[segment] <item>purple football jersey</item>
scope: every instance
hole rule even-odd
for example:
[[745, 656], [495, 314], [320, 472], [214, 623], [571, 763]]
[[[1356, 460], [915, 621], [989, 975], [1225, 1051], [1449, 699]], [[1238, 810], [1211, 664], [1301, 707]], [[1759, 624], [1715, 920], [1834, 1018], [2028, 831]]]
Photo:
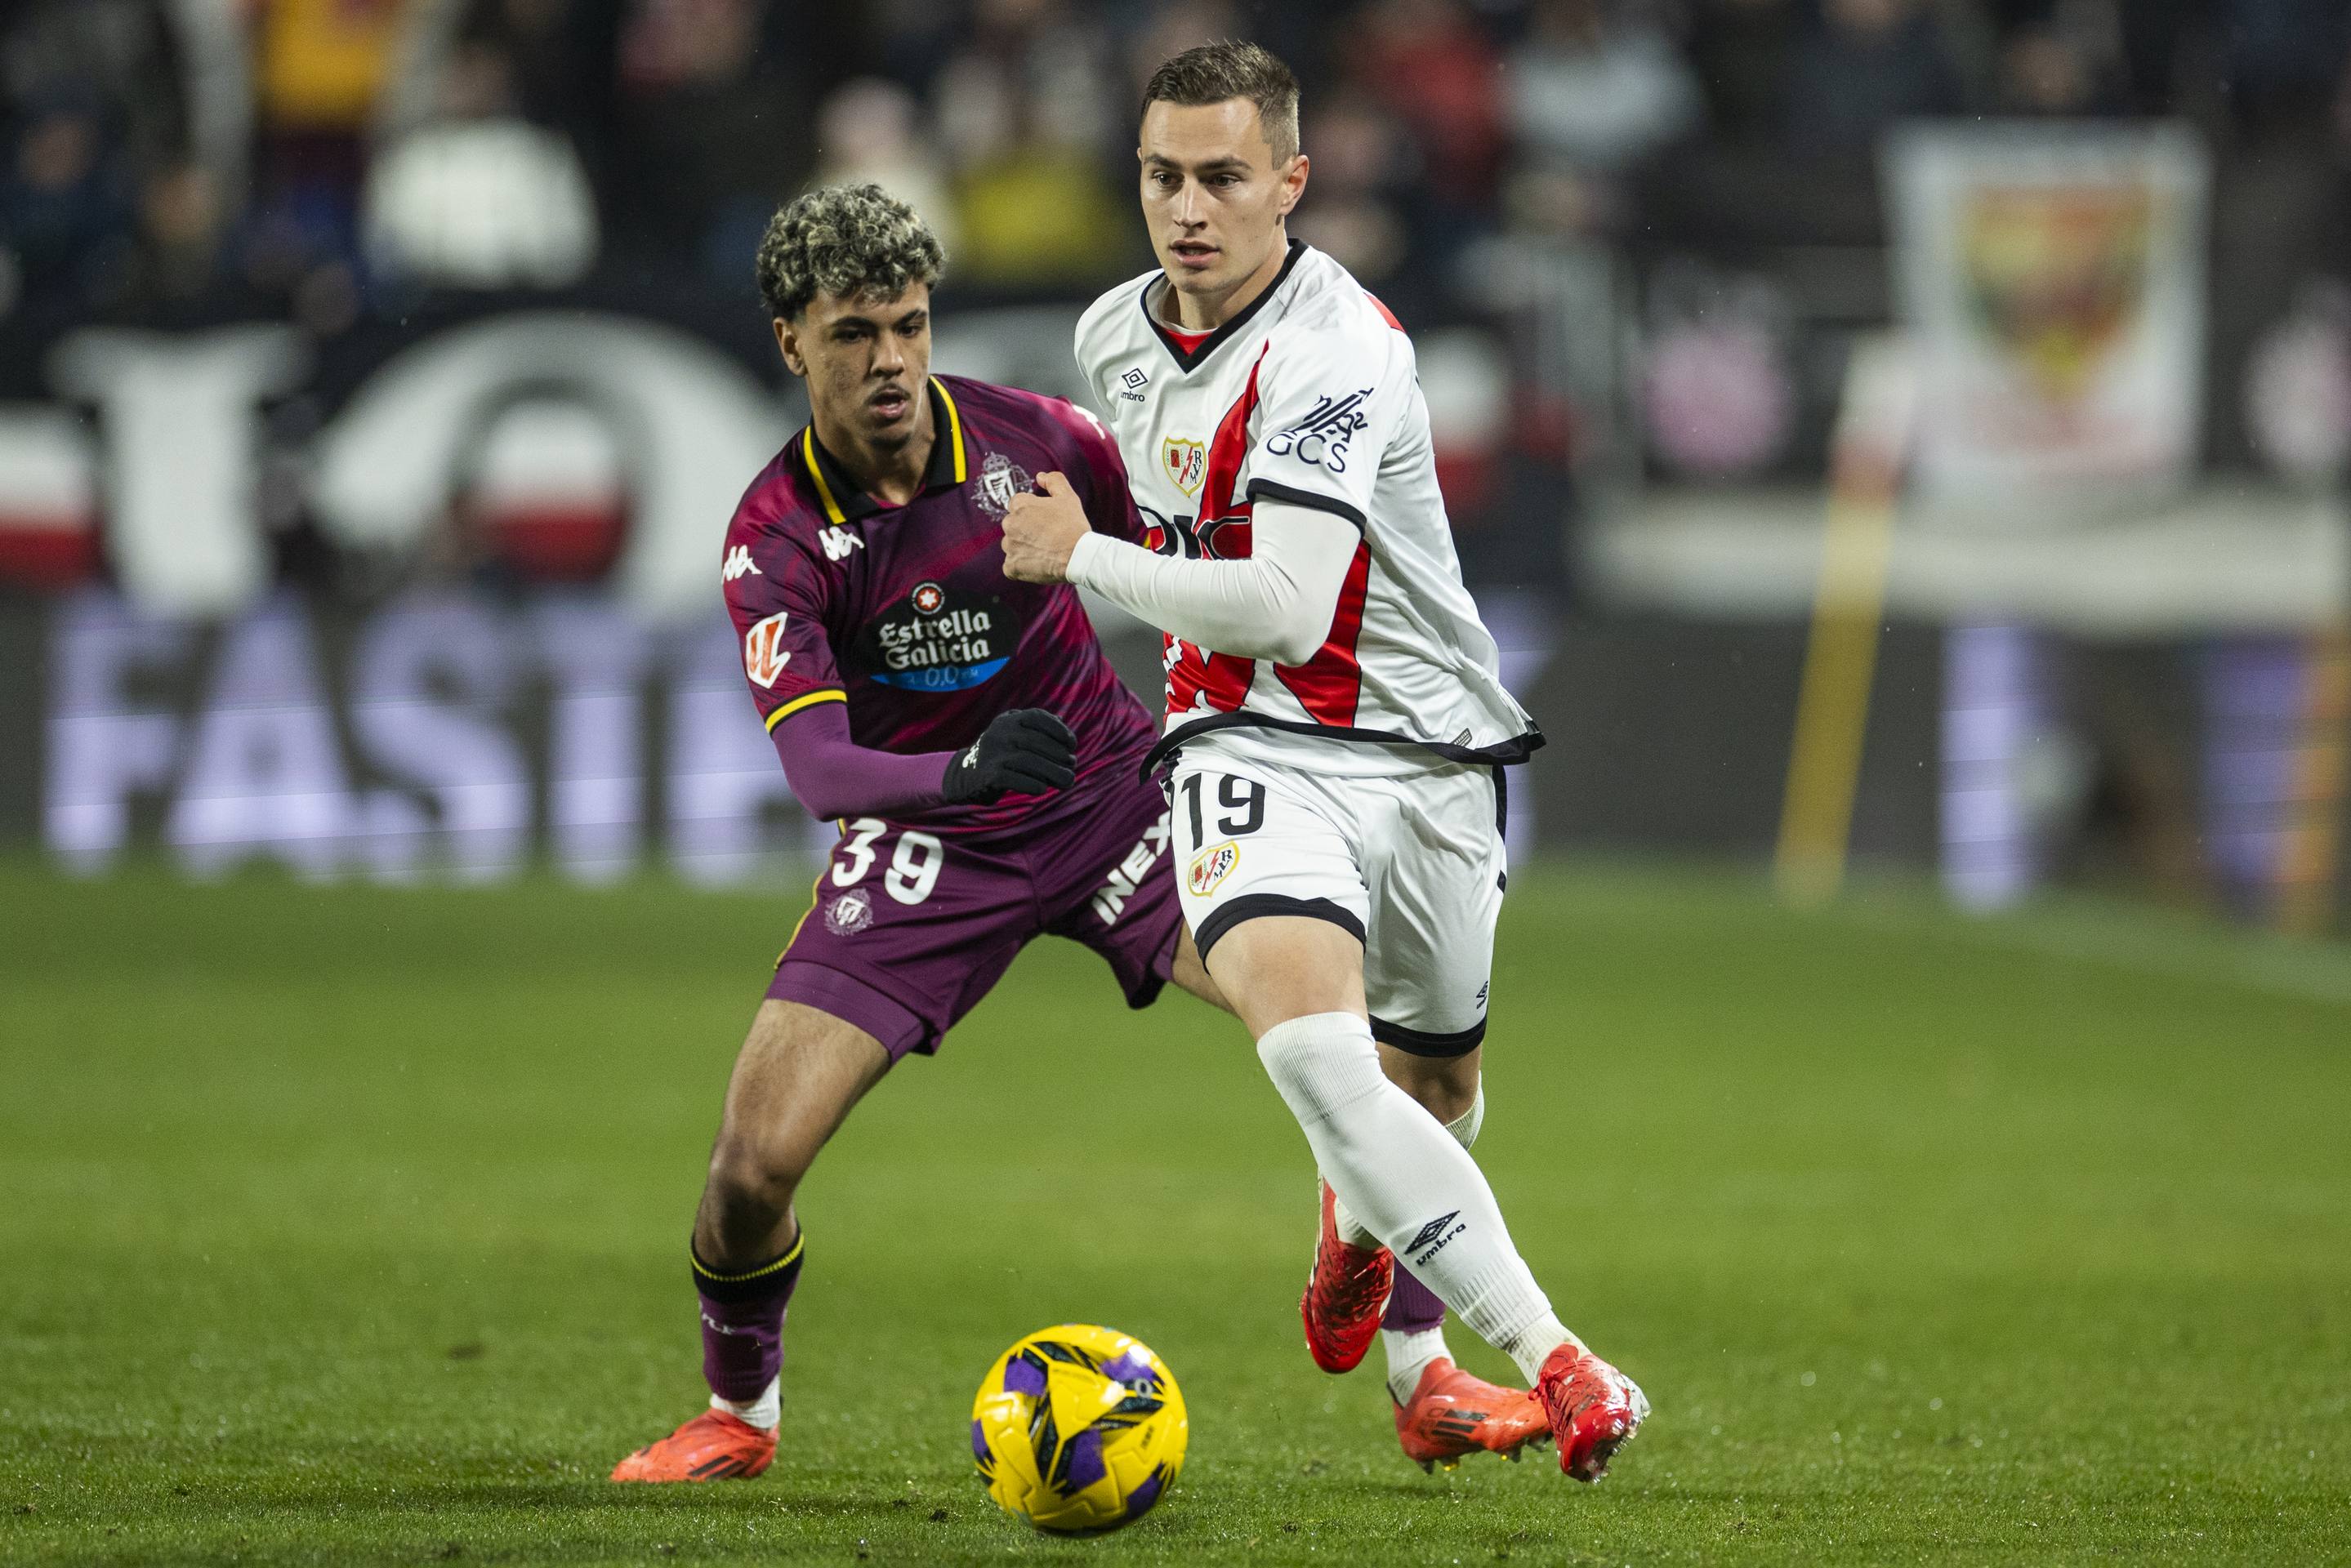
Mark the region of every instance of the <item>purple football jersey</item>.
[[[1108, 770], [1132, 769], [1155, 736], [1150, 715], [1116, 677], [1071, 587], [1016, 582], [1002, 574], [1001, 521], [1012, 497], [1050, 470], [1068, 476], [1095, 530], [1140, 544], [1145, 535], [1115, 443], [1091, 415], [1066, 401], [959, 377], [932, 377], [928, 388], [935, 438], [923, 491], [904, 506], [889, 506], [860, 490], [818, 440], [812, 423], [790, 441], [745, 493], [726, 534], [722, 576], [753, 699], [770, 732], [812, 703], [844, 701], [854, 742], [899, 754], [946, 751], [971, 743], [996, 715], [1012, 709], [1045, 708], [1066, 722], [1078, 738], [1077, 792]], [[992, 805], [943, 805], [902, 819], [948, 835], [995, 832], [1029, 818], [1055, 797], [1012, 794]]]

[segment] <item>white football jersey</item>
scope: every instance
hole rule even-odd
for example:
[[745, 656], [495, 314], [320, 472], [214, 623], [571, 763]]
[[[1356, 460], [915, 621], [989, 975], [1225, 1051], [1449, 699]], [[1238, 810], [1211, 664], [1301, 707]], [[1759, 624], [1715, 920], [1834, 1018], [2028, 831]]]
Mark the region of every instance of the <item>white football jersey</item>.
[[1332, 257], [1293, 240], [1281, 275], [1245, 310], [1190, 349], [1162, 324], [1155, 308], [1167, 285], [1158, 270], [1115, 288], [1091, 306], [1076, 329], [1076, 358], [1106, 409], [1154, 548], [1195, 558], [1237, 559], [1249, 556], [1251, 505], [1261, 497], [1313, 507], [1347, 519], [1361, 534], [1325, 645], [1299, 667], [1243, 659], [1167, 637], [1167, 738], [1244, 724], [1359, 741], [1411, 739], [1455, 761], [1518, 762], [1542, 738], [1498, 677], [1498, 650], [1463, 584], [1436, 472], [1429, 422], [1411, 342], [1384, 307]]

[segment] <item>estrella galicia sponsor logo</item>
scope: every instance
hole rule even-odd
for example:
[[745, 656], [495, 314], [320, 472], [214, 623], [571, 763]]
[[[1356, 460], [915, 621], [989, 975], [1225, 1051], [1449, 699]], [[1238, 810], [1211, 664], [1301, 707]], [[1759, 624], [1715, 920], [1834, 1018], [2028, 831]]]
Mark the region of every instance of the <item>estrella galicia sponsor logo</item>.
[[1405, 1249], [1416, 1267], [1426, 1264], [1452, 1240], [1466, 1232], [1467, 1224], [1458, 1222], [1459, 1210], [1448, 1212], [1426, 1223]]
[[1325, 468], [1333, 474], [1345, 472], [1350, 441], [1370, 422], [1363, 410], [1373, 389], [1366, 387], [1340, 398], [1322, 396], [1304, 419], [1266, 439], [1265, 451], [1273, 455], [1294, 455], [1301, 461]]
[[938, 692], [965, 690], [987, 681], [1006, 667], [1019, 639], [1020, 621], [1017, 613], [998, 598], [925, 580], [866, 626], [854, 641], [850, 662], [879, 683], [907, 691]]
[[857, 888], [840, 894], [826, 906], [823, 920], [828, 930], [838, 936], [851, 936], [871, 926], [873, 918], [872, 901], [866, 888]]

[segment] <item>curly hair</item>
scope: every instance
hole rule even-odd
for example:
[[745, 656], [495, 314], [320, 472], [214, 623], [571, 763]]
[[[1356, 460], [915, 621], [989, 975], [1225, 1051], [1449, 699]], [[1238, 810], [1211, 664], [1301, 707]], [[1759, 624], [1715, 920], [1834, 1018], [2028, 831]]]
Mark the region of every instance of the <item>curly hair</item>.
[[814, 188], [784, 205], [769, 220], [756, 254], [758, 288], [772, 317], [796, 320], [818, 295], [893, 297], [913, 285], [935, 285], [945, 268], [946, 252], [922, 219], [910, 206], [872, 183]]

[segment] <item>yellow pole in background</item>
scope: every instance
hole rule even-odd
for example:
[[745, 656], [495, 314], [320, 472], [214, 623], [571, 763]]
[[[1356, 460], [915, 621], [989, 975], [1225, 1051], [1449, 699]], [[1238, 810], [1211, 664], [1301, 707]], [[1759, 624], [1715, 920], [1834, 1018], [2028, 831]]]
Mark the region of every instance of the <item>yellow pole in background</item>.
[[1853, 351], [1830, 455], [1831, 473], [1822, 557], [1806, 660], [1803, 668], [1775, 864], [1775, 881], [1783, 898], [1806, 905], [1832, 898], [1842, 888], [1884, 607], [1887, 560], [1917, 403], [1915, 369], [1903, 340], [1892, 334], [1860, 339]]
[[2292, 935], [2323, 935], [2332, 924], [2337, 883], [2346, 772], [2351, 770], [2351, 628], [2339, 625], [2313, 636], [2308, 645], [2308, 686], [2287, 822], [2277, 868], [2279, 928]]

